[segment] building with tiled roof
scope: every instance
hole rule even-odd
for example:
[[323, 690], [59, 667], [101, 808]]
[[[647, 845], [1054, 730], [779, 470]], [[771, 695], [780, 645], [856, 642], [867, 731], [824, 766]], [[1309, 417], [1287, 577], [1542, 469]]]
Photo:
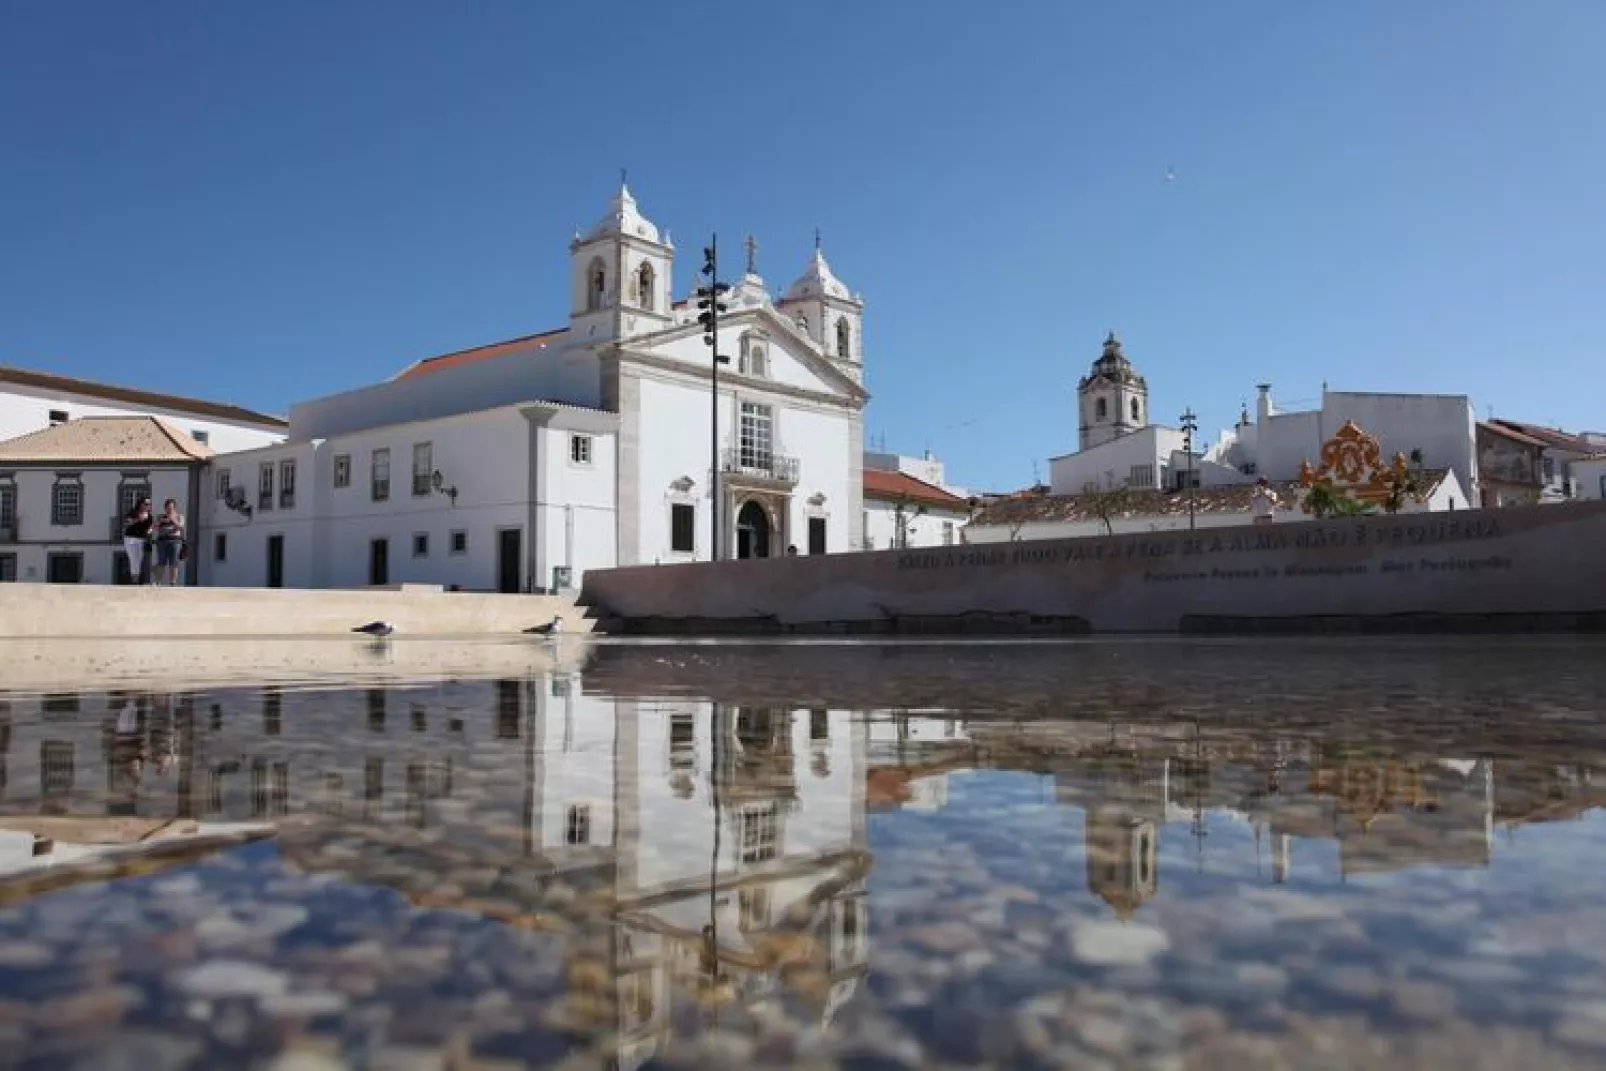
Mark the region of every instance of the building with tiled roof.
[[0, 582], [24, 581], [130, 583], [146, 555], [132, 568], [124, 543], [123, 518], [140, 499], [149, 499], [158, 512], [166, 499], [173, 499], [187, 519], [196, 515], [202, 470], [214, 452], [164, 419], [150, 416], [89, 416], [37, 430], [0, 442]]
[[0, 365], [0, 439], [8, 439], [73, 420], [94, 416], [153, 416], [163, 419], [197, 441], [220, 451], [251, 448], [282, 440], [288, 427], [284, 419], [236, 405], [103, 383], [36, 370]]
[[722, 277], [733, 279], [719, 319], [718, 401], [711, 405], [712, 355], [696, 303], [674, 298], [675, 245], [622, 184], [604, 216], [570, 242], [569, 321], [543, 331], [412, 361], [381, 383], [292, 405], [285, 443], [215, 459], [206, 522], [212, 537], [202, 562], [209, 584], [333, 587], [426, 583], [473, 590], [514, 592], [575, 587], [587, 569], [646, 564], [860, 549], [865, 518], [863, 470], [863, 301], [829, 265], [818, 237], [801, 275], [778, 297], [758, 273], [756, 240], [724, 252]]
[[1489, 427], [1539, 444], [1539, 502], [1563, 501], [1575, 497], [1591, 497], [1581, 485], [1588, 482], [1594, 467], [1586, 465], [1584, 472], [1575, 474], [1574, 466], [1589, 459], [1606, 447], [1606, 438], [1594, 433], [1574, 433], [1541, 425], [1495, 417], [1487, 422]]
[[864, 463], [864, 549], [879, 549], [951, 545], [962, 541], [961, 530], [971, 516], [971, 501], [961, 490], [946, 485], [944, 466], [927, 451], [921, 458], [882, 453], [866, 453]]

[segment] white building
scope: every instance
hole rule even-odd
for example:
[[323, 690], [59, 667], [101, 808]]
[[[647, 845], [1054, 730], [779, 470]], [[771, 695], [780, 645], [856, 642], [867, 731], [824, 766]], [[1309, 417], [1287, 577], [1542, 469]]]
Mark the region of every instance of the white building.
[[961, 530], [971, 517], [971, 505], [963, 490], [946, 485], [944, 465], [928, 451], [920, 458], [884, 453], [866, 453], [864, 457], [863, 486], [863, 550], [952, 545], [962, 541]]
[[282, 440], [288, 427], [283, 419], [232, 405], [100, 383], [8, 366], [0, 366], [0, 441], [85, 417], [96, 416], [155, 416], [190, 436], [196, 442], [217, 452], [248, 449]]
[[[673, 303], [674, 246], [622, 186], [605, 217], [571, 243], [570, 323], [564, 328], [415, 362], [387, 382], [295, 405], [283, 447], [216, 461], [214, 495], [224, 481], [245, 491], [210, 512], [225, 537], [208, 583], [335, 586], [372, 581], [440, 583], [473, 590], [530, 590], [578, 583], [584, 570], [613, 565], [709, 559], [714, 505], [719, 505], [718, 552], [727, 557], [846, 551], [862, 543], [863, 301], [835, 276], [817, 245], [802, 275], [776, 300], [756, 271], [756, 242], [747, 241], [746, 272], [731, 290], [719, 325], [720, 391], [711, 414], [711, 354], [692, 302]], [[312, 499], [280, 509], [286, 461]], [[710, 419], [717, 429], [718, 500], [710, 473]], [[456, 499], [424, 490], [437, 471]], [[375, 492], [396, 470], [409, 478], [398, 489]]]
[[[1280, 500], [1279, 518], [1302, 519], [1305, 488], [1300, 482], [1306, 466], [1317, 470], [1329, 461], [1323, 451], [1364, 448], [1377, 454], [1367, 471], [1386, 469], [1396, 455], [1407, 458], [1416, 492], [1400, 505], [1401, 513], [1472, 508], [1479, 504], [1477, 423], [1471, 399], [1461, 395], [1373, 394], [1324, 390], [1320, 410], [1277, 412], [1268, 385], [1260, 385], [1256, 418], [1247, 412], [1206, 451], [1182, 429], [1150, 423], [1147, 385], [1112, 332], [1079, 388], [1080, 450], [1050, 459], [1049, 494], [1028, 492], [1000, 498], [972, 518], [964, 533], [967, 543], [1145, 532], [1189, 527], [1222, 527], [1252, 523], [1249, 496], [1258, 477], [1268, 478]], [[1112, 509], [1111, 491], [1125, 493]]]
[[1597, 453], [1571, 462], [1573, 484], [1576, 498], [1590, 500], [1606, 499], [1606, 453]]
[[196, 517], [203, 469], [212, 451], [164, 420], [150, 416], [81, 416], [0, 442], [0, 582], [125, 583], [132, 581], [122, 539], [122, 518], [142, 498], [149, 498], [158, 512], [166, 499], [173, 498], [186, 518]]

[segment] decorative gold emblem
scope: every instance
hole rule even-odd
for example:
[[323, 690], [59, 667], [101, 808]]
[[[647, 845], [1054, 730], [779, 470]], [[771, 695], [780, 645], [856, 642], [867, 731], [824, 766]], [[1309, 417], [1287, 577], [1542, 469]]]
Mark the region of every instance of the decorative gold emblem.
[[[1326, 488], [1331, 494], [1347, 497], [1367, 506], [1396, 507], [1408, 495], [1420, 502], [1426, 500], [1403, 454], [1397, 452], [1386, 466], [1383, 462], [1380, 443], [1353, 421], [1346, 421], [1339, 431], [1321, 447], [1319, 466], [1313, 468], [1308, 459], [1301, 462], [1299, 482], [1305, 489]], [[1313, 512], [1308, 494], [1302, 504], [1303, 512]]]

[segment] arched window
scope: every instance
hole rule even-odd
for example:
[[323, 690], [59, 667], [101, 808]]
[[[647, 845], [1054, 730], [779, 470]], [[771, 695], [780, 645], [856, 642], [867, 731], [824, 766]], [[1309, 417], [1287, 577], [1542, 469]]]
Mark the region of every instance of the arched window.
[[1107, 418], [1108, 410], [1107, 399], [1100, 397], [1096, 402], [1096, 419], [1103, 420]]
[[836, 347], [838, 359], [851, 359], [851, 327], [846, 317], [840, 317], [836, 323]]
[[1130, 408], [1132, 420], [1135, 422], [1140, 420], [1140, 404], [1137, 398], [1131, 400]]
[[650, 262], [643, 261], [637, 273], [638, 305], [644, 310], [651, 311], [655, 308], [655, 275]]
[[606, 290], [606, 271], [601, 257], [592, 260], [587, 273], [587, 293], [586, 306], [589, 311], [603, 308]]
[[761, 337], [753, 336], [743, 336], [740, 345], [739, 369], [742, 373], [757, 376], [767, 376], [767, 353]]

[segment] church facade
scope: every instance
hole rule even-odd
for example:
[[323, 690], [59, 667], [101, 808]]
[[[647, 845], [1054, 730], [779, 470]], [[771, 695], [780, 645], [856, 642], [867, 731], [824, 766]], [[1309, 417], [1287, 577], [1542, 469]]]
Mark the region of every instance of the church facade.
[[426, 583], [471, 590], [530, 591], [574, 587], [588, 568], [701, 560], [854, 550], [863, 539], [863, 300], [834, 275], [818, 242], [802, 272], [783, 294], [774, 297], [757, 270], [755, 242], [747, 242], [745, 271], [727, 294], [718, 337], [719, 392], [711, 393], [712, 356], [693, 300], [674, 300], [675, 247], [622, 184], [602, 220], [570, 243], [569, 323], [557, 329], [418, 361], [382, 383], [292, 406], [285, 443], [214, 459], [203, 525], [211, 536], [201, 555], [203, 584], [333, 587]]

